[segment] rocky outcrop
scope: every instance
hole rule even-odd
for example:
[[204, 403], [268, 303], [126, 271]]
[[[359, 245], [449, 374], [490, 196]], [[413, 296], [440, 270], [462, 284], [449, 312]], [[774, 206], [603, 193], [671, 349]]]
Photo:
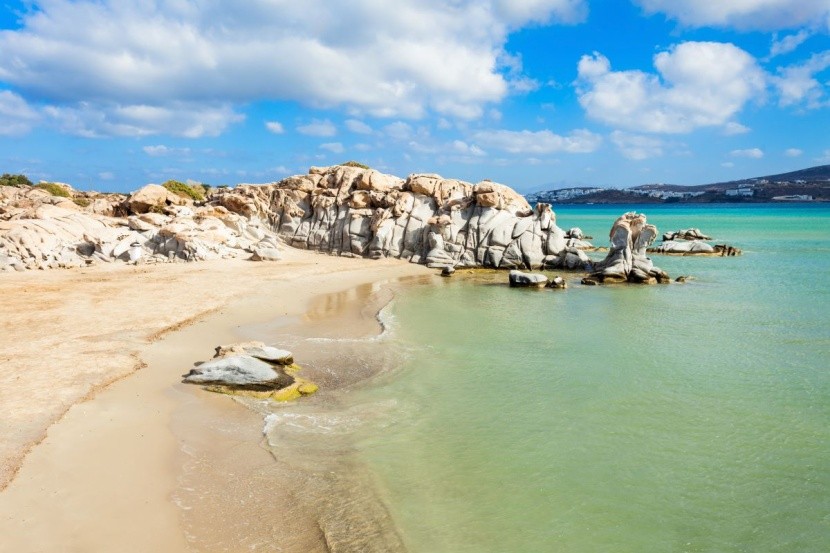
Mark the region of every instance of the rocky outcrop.
[[669, 255], [680, 255], [687, 256], [691, 255], [704, 256], [736, 256], [742, 253], [740, 249], [724, 244], [711, 245], [705, 242], [698, 240], [685, 241], [681, 240], [670, 240], [662, 242], [660, 245], [646, 250], [650, 253], [655, 253]]
[[578, 228], [563, 232], [549, 204], [539, 203], [533, 209], [522, 196], [506, 186], [488, 181], [473, 184], [432, 174], [414, 174], [404, 179], [357, 166], [312, 167], [308, 174], [289, 177], [277, 183], [212, 190], [204, 202], [185, 199], [158, 185], [148, 185], [129, 196], [113, 198], [94, 196], [59, 198], [42, 189], [2, 191], [0, 202], [0, 269], [14, 270], [79, 266], [96, 262], [154, 263], [181, 260], [190, 261], [234, 257], [271, 261], [280, 259], [280, 244], [338, 255], [376, 258], [392, 257], [436, 267], [483, 267], [509, 269], [590, 269], [592, 264], [584, 250], [591, 248]]
[[704, 234], [698, 228], [691, 228], [687, 229], [682, 229], [677, 231], [665, 233], [662, 238], [663, 242], [678, 240], [685, 240], [689, 241], [694, 240], [712, 240], [712, 238]]
[[243, 343], [217, 347], [215, 356], [212, 360], [202, 363], [182, 377], [184, 382], [201, 385], [206, 389], [213, 392], [284, 401], [315, 393], [317, 386], [313, 383], [297, 376], [300, 367], [294, 363], [291, 352], [257, 342]]
[[508, 187], [488, 181], [472, 184], [431, 174], [412, 174], [405, 180], [369, 169], [343, 166], [326, 168], [312, 168], [308, 175], [292, 177], [275, 184], [262, 186], [244, 185], [217, 191], [209, 199], [209, 203], [248, 216], [256, 216], [267, 222], [287, 244], [299, 248], [312, 249], [339, 255], [379, 258], [394, 257], [439, 268], [446, 266], [537, 269], [544, 268], [586, 269], [591, 261], [577, 244], [570, 243], [563, 230], [555, 224], [555, 215], [548, 204], [537, 204], [533, 210], [523, 197]]
[[610, 234], [610, 247], [609, 252], [604, 260], [595, 264], [595, 271], [586, 279], [588, 284], [594, 284], [598, 282], [621, 282], [644, 283], [669, 282], [669, 276], [662, 270], [654, 266], [650, 258], [646, 256], [646, 250], [654, 241], [658, 231], [655, 226], [647, 224], [645, 215], [629, 212], [618, 218], [613, 225]]
[[[255, 260], [276, 260], [280, 258], [278, 237], [269, 225], [256, 216], [248, 217], [214, 205], [178, 205], [184, 203], [178, 195], [172, 201], [169, 196], [152, 210], [144, 212], [148, 204], [135, 201], [136, 196], [149, 201], [147, 194], [139, 192], [127, 198], [121, 195], [96, 197], [94, 193], [69, 199], [61, 196], [53, 196], [43, 189], [0, 187], [0, 270], [16, 270], [78, 267], [98, 262], [156, 263], [183, 260], [187, 261], [237, 257], [243, 257]], [[114, 217], [108, 214], [120, 213], [125, 216]]]

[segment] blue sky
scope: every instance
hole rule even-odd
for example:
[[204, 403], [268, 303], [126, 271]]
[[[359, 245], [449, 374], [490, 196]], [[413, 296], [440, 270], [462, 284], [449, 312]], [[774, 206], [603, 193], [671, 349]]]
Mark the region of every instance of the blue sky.
[[696, 184], [762, 175], [830, 163], [830, 0], [469, 0], [327, 1], [249, 0], [243, 4], [213, 0], [169, 1], [63, 0], [0, 2], [0, 172], [25, 173], [31, 178], [67, 182], [81, 189], [127, 191], [172, 178], [218, 184], [271, 181], [354, 158], [387, 173], [433, 172], [473, 182], [489, 177], [524, 192], [567, 185], [630, 186], [653, 182]]

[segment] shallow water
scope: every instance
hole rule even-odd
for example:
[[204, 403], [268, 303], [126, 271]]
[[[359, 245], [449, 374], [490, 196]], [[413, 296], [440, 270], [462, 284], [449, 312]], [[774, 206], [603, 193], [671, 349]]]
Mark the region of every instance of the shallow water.
[[[690, 283], [655, 286], [582, 287], [577, 282], [565, 291], [508, 289], [505, 275], [448, 279], [435, 286], [412, 286], [399, 295], [388, 312], [396, 322], [380, 357], [389, 372], [346, 396], [340, 408], [358, 420], [342, 434], [356, 463], [370, 473], [407, 549], [414, 552], [511, 552], [515, 551], [624, 552], [824, 551], [830, 542], [830, 208], [823, 206], [644, 206], [649, 219], [662, 232], [693, 226], [745, 251], [739, 258], [654, 257], [655, 264], [673, 275], [693, 275]], [[602, 246], [611, 224], [628, 206], [557, 207], [557, 223], [564, 228], [579, 226]], [[358, 356], [371, 356], [376, 346], [367, 346]]]

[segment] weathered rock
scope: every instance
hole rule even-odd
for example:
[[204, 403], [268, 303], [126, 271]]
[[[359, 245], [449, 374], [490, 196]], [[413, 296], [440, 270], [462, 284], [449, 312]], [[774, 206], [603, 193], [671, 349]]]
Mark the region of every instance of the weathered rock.
[[534, 273], [526, 273], [516, 270], [511, 270], [509, 273], [509, 285], [512, 287], [544, 287], [548, 281], [548, 279], [545, 275]]
[[249, 355], [235, 355], [215, 359], [201, 364], [184, 376], [184, 381], [189, 383], [206, 384], [221, 384], [229, 386], [253, 389], [274, 389], [283, 387], [292, 383], [293, 379], [287, 375], [276, 371], [273, 365]]
[[706, 256], [735, 256], [741, 254], [741, 250], [728, 245], [723, 244], [714, 246], [699, 240], [681, 241], [683, 240], [670, 240], [662, 242], [660, 245], [646, 250], [650, 253], [656, 253], [668, 255], [682, 255], [687, 256], [691, 255]]
[[126, 201], [126, 206], [131, 213], [138, 214], [146, 213], [154, 209], [160, 209], [170, 205], [183, 205], [187, 202], [184, 198], [172, 193], [162, 186], [154, 184], [148, 184], [129, 196]]
[[703, 234], [698, 228], [689, 228], [667, 233], [664, 234], [662, 239], [664, 242], [676, 240], [712, 240], [712, 238]]
[[654, 266], [650, 258], [646, 256], [646, 248], [652, 244], [657, 234], [657, 229], [653, 225], [647, 224], [645, 215], [629, 212], [618, 218], [612, 227], [610, 234], [611, 247], [608, 254], [604, 260], [595, 264], [592, 280], [600, 282], [621, 282], [644, 283], [667, 282], [669, 277], [665, 272]]
[[456, 271], [456, 269], [449, 265], [443, 268], [441, 272], [441, 276], [446, 277], [452, 276]]
[[291, 352], [257, 342], [248, 342], [237, 344], [217, 346], [215, 358], [199, 365], [183, 377], [183, 382], [203, 385], [207, 391], [283, 401], [291, 400], [317, 391], [316, 384], [296, 376], [301, 367], [294, 364]]
[[557, 276], [547, 282], [546, 288], [563, 289], [567, 288], [567, 283], [561, 276]]

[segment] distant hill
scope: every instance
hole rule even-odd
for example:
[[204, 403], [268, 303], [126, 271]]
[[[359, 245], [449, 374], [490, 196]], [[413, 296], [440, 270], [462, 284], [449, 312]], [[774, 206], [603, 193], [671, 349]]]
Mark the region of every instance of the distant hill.
[[732, 181], [690, 186], [667, 184], [646, 184], [624, 189], [592, 187], [578, 187], [544, 191], [526, 195], [530, 202], [581, 203], [704, 203], [739, 202], [804, 201], [830, 201], [830, 165], [823, 165], [790, 172]]

